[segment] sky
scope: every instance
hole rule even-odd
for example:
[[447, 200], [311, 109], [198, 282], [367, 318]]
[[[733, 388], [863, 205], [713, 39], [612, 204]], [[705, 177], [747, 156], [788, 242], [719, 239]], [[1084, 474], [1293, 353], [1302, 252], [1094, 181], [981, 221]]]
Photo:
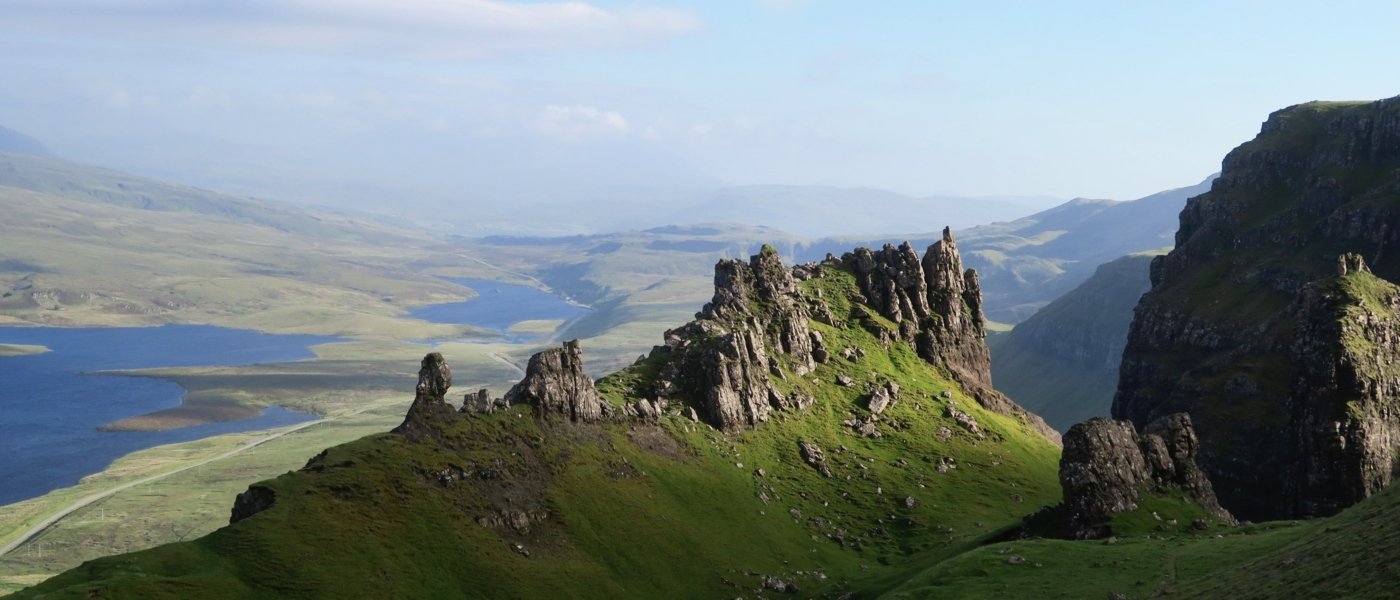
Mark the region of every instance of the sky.
[[417, 200], [528, 204], [586, 198], [597, 189], [691, 189], [750, 184], [867, 186], [916, 195], [1091, 197], [1129, 199], [1195, 183], [1217, 170], [1226, 151], [1253, 137], [1270, 111], [1314, 99], [1376, 99], [1400, 94], [1392, 61], [1400, 54], [1400, 3], [1251, 1], [1095, 2], [749, 0], [534, 2], [479, 0], [0, 0], [0, 124], [36, 136], [67, 157], [227, 190], [331, 203]]

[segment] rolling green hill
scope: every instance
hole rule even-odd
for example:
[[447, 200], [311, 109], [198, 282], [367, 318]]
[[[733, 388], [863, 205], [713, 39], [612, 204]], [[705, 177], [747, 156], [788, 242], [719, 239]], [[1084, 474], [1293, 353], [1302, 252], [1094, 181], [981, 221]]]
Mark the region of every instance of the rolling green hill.
[[[598, 423], [548, 419], [542, 408], [518, 405], [486, 415], [422, 410], [398, 432], [373, 436], [325, 451], [301, 470], [261, 484], [236, 523], [201, 539], [95, 561], [16, 595], [20, 598], [101, 597], [544, 597], [707, 597], [772, 593], [778, 582], [795, 585], [803, 595], [875, 594], [1019, 521], [1021, 514], [1058, 500], [1055, 445], [1015, 416], [986, 409], [904, 343], [884, 344], [899, 328], [851, 299], [857, 286], [851, 273], [829, 268], [826, 275], [802, 283], [800, 296], [823, 302], [837, 320], [863, 326], [810, 325], [830, 347], [859, 350], [859, 360], [832, 359], [804, 376], [783, 366], [785, 393], [814, 399], [806, 411], [780, 411], [760, 426], [724, 432], [688, 418], [675, 406], [658, 419], [611, 419]], [[662, 352], [597, 383], [611, 412], [641, 400], [671, 359]], [[866, 390], [896, 382], [899, 400], [878, 414], [878, 437], [861, 435], [842, 421], [870, 414]], [[801, 444], [825, 448], [824, 458], [814, 462]]]

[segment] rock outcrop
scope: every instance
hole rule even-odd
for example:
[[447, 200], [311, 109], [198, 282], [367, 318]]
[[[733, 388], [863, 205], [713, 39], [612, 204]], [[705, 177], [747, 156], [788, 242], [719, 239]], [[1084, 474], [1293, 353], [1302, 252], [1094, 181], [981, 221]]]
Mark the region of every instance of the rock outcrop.
[[1388, 300], [1393, 281], [1400, 277], [1400, 256], [1386, 251], [1400, 241], [1400, 103], [1400, 97], [1371, 103], [1308, 103], [1271, 114], [1257, 138], [1225, 157], [1222, 174], [1210, 191], [1190, 200], [1181, 214], [1176, 249], [1151, 264], [1152, 289], [1138, 304], [1123, 359], [1112, 415], [1142, 425], [1173, 412], [1189, 412], [1201, 439], [1200, 461], [1225, 506], [1242, 517], [1254, 520], [1328, 515], [1380, 489], [1391, 480], [1400, 439], [1400, 411], [1393, 407], [1397, 382], [1389, 370], [1400, 331]]
[[[747, 262], [726, 259], [715, 266], [715, 295], [691, 323], [665, 333], [665, 344], [652, 351], [663, 362], [651, 391], [659, 404], [672, 399], [694, 407], [702, 420], [719, 429], [729, 431], [755, 427], [769, 420], [774, 411], [803, 411], [814, 399], [799, 392], [784, 393], [777, 381], [808, 376], [816, 366], [837, 359], [858, 362], [865, 351], [849, 347], [827, 348], [821, 334], [810, 326], [812, 321], [844, 327], [854, 317], [886, 344], [905, 342], [929, 363], [946, 371], [985, 407], [1022, 419], [1055, 442], [1059, 436], [1042, 421], [992, 389], [979, 283], [975, 271], [964, 271], [950, 230], [945, 232], [943, 240], [932, 245], [923, 260], [906, 244], [873, 252], [862, 247], [838, 259], [786, 268], [775, 250], [767, 245]], [[850, 270], [861, 292], [851, 300], [871, 308], [852, 315], [835, 315], [818, 290], [806, 295], [797, 282], [823, 276], [827, 269]], [[896, 398], [897, 388], [888, 388], [868, 399], [873, 413], [879, 413]], [[882, 315], [898, 324], [898, 333], [874, 322], [869, 313]], [[855, 383], [845, 373], [837, 373], [837, 383], [849, 387]]]
[[508, 405], [527, 404], [535, 407], [537, 415], [543, 418], [560, 418], [576, 422], [594, 422], [602, 420], [612, 410], [599, 396], [591, 379], [583, 371], [581, 348], [577, 340], [565, 342], [560, 348], [553, 348], [535, 354], [529, 360], [524, 378], [507, 392], [503, 398]]
[[922, 260], [907, 242], [898, 247], [888, 244], [876, 252], [862, 247], [842, 256], [842, 262], [850, 267], [868, 304], [885, 317], [898, 324], [901, 337], [915, 346], [921, 356], [930, 362], [944, 368], [964, 385], [987, 390], [991, 390], [990, 357], [985, 341], [985, 322], [981, 307], [981, 289], [976, 270], [964, 270], [951, 229], [945, 227], [942, 239], [930, 246]]
[[408, 411], [403, 422], [392, 431], [414, 440], [433, 436], [437, 430], [437, 423], [450, 422], [457, 417], [458, 411], [448, 404], [445, 399], [447, 391], [452, 386], [452, 373], [441, 353], [433, 352], [426, 355], [421, 361], [418, 382], [415, 389], [415, 398]]
[[1400, 371], [1400, 288], [1372, 275], [1361, 258], [1355, 254], [1347, 261], [1347, 275], [1304, 287], [1294, 310], [1297, 333], [1290, 355], [1298, 370], [1288, 401], [1293, 410], [1290, 435], [1300, 443], [1292, 483], [1285, 489], [1299, 514], [1322, 515], [1335, 513], [1383, 489], [1395, 479], [1400, 453]]
[[809, 300], [801, 294], [795, 278], [770, 245], [747, 261], [723, 260], [715, 268], [715, 295], [693, 322], [665, 334], [665, 345], [653, 351], [673, 354], [654, 385], [658, 399], [686, 396], [694, 403], [702, 419], [721, 430], [750, 428], [767, 421], [772, 410], [797, 410], [811, 404], [811, 398], [786, 396], [772, 382], [773, 377], [806, 376], [814, 366], [813, 348], [821, 348], [821, 338], [809, 329]]
[[1099, 538], [1110, 534], [1108, 523], [1113, 514], [1135, 510], [1143, 493], [1182, 493], [1221, 521], [1233, 524], [1234, 518], [1220, 506], [1209, 480], [1197, 466], [1198, 443], [1189, 415], [1179, 413], [1164, 417], [1149, 424], [1140, 435], [1130, 422], [1097, 417], [1071, 427], [1063, 439], [1064, 448], [1060, 464], [1060, 479], [1063, 491], [1064, 535], [1077, 539]]
[[1016, 415], [1050, 439], [1058, 441], [1060, 436], [1038, 416], [1023, 409], [992, 387], [990, 352], [987, 345], [981, 286], [976, 270], [964, 269], [951, 229], [944, 228], [942, 239], [929, 246], [922, 260], [907, 242], [897, 247], [888, 244], [878, 251], [860, 248], [842, 256], [841, 261], [854, 274], [865, 303], [886, 318], [896, 323], [902, 340], [911, 345], [924, 360], [944, 370], [984, 407], [999, 413]]
[[270, 508], [275, 504], [275, 490], [263, 485], [253, 484], [245, 491], [237, 495], [231, 511], [229, 524], [234, 524]]

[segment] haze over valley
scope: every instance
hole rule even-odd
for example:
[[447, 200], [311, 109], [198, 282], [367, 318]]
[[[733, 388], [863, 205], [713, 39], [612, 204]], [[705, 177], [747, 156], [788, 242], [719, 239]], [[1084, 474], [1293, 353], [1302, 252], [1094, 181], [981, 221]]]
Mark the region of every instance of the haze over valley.
[[1400, 100], [1378, 59], [1399, 52], [1392, 5], [1025, 3], [856, 5], [800, 0], [723, 3], [481, 0], [247, 3], [16, 1], [0, 12], [0, 255], [0, 594], [17, 598], [700, 597], [924, 598], [1395, 597], [1399, 377], [1400, 265], [1388, 251], [1400, 231]]

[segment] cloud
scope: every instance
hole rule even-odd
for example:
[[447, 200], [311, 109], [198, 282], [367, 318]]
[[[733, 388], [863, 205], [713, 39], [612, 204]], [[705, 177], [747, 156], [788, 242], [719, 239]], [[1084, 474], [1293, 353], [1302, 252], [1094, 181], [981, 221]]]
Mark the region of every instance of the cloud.
[[594, 139], [623, 137], [628, 134], [631, 128], [627, 120], [618, 112], [604, 110], [590, 106], [562, 106], [550, 105], [545, 108], [531, 126], [538, 133], [563, 141], [573, 143]]
[[124, 36], [141, 40], [194, 42], [443, 59], [481, 58], [521, 52], [629, 46], [667, 39], [697, 30], [702, 25], [697, 15], [678, 9], [635, 7], [609, 10], [580, 1], [528, 3], [493, 0], [176, 0], [8, 0], [0, 17], [0, 28], [29, 33], [45, 32], [82, 36]]

